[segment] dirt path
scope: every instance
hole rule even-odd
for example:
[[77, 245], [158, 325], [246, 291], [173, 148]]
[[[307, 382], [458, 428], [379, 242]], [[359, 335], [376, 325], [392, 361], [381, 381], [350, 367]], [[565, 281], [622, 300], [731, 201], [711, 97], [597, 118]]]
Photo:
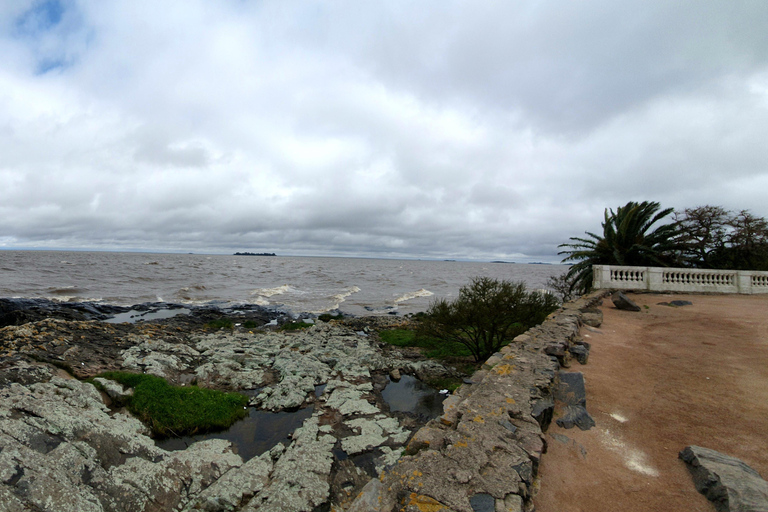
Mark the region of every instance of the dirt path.
[[[715, 511], [714, 507], [696, 491], [684, 463], [677, 458], [678, 452], [687, 445], [700, 445], [740, 458], [767, 478], [768, 468], [768, 296], [730, 296], [627, 294], [644, 309], [638, 313], [616, 310], [608, 298], [601, 307], [605, 319], [600, 329], [582, 328], [584, 339], [593, 345], [587, 366], [573, 365], [571, 370], [584, 372], [587, 390], [587, 409], [596, 421], [596, 427], [588, 431], [562, 429], [553, 422], [546, 436], [549, 447], [540, 467], [541, 489], [535, 501], [536, 512], [667, 511]], [[676, 308], [657, 304], [674, 300], [690, 300], [694, 305]]]

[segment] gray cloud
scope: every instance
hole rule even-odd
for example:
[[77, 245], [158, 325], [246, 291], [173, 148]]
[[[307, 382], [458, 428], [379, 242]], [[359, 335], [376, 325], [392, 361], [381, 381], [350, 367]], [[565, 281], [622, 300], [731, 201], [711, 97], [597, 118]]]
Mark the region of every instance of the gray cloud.
[[83, 247], [226, 252], [257, 249], [289, 254], [353, 255], [557, 261], [557, 244], [599, 226], [604, 208], [648, 198], [678, 208], [710, 203], [768, 216], [764, 193], [768, 188], [768, 35], [768, 6], [763, 2], [551, 2], [389, 2], [373, 5], [356, 2], [84, 2], [32, 0], [0, 6], [0, 216], [0, 247]]

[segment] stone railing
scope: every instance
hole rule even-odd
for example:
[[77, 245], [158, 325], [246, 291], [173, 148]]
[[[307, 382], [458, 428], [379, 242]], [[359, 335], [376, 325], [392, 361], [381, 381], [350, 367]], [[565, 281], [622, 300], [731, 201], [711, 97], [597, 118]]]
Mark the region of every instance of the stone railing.
[[686, 292], [697, 293], [702, 292], [751, 294], [768, 293], [768, 271], [758, 271], [717, 270], [662, 267], [635, 267], [627, 266], [593, 265], [593, 288], [600, 289], [639, 290], [665, 292]]

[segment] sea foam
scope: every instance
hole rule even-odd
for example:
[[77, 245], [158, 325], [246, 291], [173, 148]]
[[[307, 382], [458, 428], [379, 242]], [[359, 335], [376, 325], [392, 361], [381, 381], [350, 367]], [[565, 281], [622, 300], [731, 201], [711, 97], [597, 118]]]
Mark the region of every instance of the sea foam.
[[420, 297], [426, 297], [434, 295], [434, 293], [423, 288], [422, 289], [412, 292], [407, 293], [398, 298], [394, 301], [396, 304]]

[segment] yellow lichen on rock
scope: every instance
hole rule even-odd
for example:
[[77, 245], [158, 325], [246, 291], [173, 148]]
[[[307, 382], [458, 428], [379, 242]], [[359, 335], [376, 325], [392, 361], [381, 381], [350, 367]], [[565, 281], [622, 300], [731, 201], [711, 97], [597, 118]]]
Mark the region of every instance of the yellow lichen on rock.
[[408, 505], [416, 507], [420, 512], [437, 512], [446, 510], [450, 510], [447, 507], [431, 497], [414, 493], [411, 493]]
[[508, 375], [514, 372], [515, 370], [513, 365], [507, 364], [502, 364], [494, 367], [492, 371], [498, 375]]

